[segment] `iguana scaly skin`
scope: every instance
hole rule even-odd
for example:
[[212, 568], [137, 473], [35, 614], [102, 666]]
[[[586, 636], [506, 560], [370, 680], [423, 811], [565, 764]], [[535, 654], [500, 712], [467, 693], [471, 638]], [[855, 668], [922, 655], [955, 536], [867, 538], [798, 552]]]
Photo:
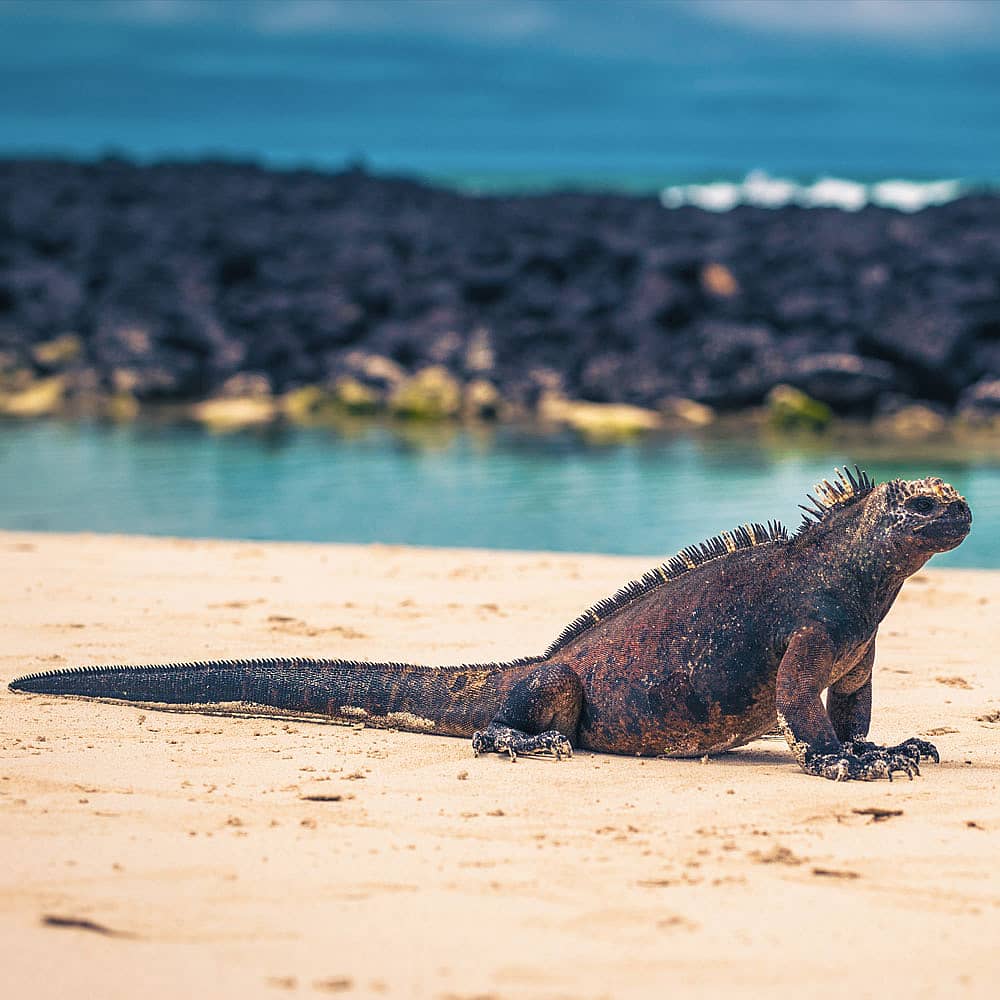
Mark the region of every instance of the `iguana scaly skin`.
[[859, 469], [818, 485], [802, 526], [792, 537], [780, 524], [750, 524], [683, 551], [577, 617], [542, 655], [501, 663], [439, 667], [294, 658], [283, 658], [139, 666], [99, 666], [32, 674], [11, 682], [13, 690], [143, 703], [176, 710], [276, 715], [353, 722], [471, 738], [474, 752], [571, 754], [573, 746], [620, 755], [700, 756], [737, 747], [779, 727], [805, 772], [836, 780], [890, 777], [897, 771], [913, 776], [922, 757], [939, 758], [933, 745], [913, 738], [891, 748], [868, 743], [875, 637], [903, 582], [934, 554], [957, 547], [971, 529], [971, 512], [964, 498], [938, 478], [875, 484]]

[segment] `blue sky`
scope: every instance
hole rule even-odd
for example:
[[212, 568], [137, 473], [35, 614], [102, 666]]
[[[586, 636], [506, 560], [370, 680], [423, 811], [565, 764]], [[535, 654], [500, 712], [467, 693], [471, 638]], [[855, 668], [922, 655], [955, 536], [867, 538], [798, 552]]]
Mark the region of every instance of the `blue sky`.
[[0, 153], [52, 152], [89, 157], [111, 149], [146, 158], [212, 154], [334, 166], [358, 155], [385, 169], [451, 174], [483, 172], [658, 175], [672, 179], [738, 174], [757, 167], [786, 173], [994, 177], [1000, 144], [1000, 4], [986, 0], [683, 0], [198, 0], [0, 0]]

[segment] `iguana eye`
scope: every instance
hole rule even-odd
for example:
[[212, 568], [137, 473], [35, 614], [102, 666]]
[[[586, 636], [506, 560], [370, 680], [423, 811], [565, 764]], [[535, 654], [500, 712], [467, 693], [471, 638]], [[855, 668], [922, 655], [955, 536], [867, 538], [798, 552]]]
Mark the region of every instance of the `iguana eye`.
[[910, 498], [906, 503], [907, 510], [920, 514], [928, 514], [935, 508], [935, 501], [929, 497], [921, 496]]

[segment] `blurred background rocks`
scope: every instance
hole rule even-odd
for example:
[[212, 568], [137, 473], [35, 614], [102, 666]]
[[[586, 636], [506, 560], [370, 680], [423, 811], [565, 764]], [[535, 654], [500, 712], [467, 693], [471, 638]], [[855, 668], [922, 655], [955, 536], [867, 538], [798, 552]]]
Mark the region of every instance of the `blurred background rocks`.
[[658, 420], [704, 423], [714, 414], [770, 406], [782, 423], [805, 405], [809, 426], [833, 415], [924, 425], [956, 413], [971, 421], [993, 421], [1000, 411], [1000, 198], [974, 195], [912, 214], [871, 206], [859, 210], [740, 207], [718, 214], [691, 207], [667, 209], [655, 197], [584, 193], [478, 197], [355, 169], [335, 174], [269, 171], [241, 163], [203, 162], [142, 167], [115, 158], [92, 163], [16, 160], [0, 161], [0, 412], [27, 417], [63, 409], [128, 418], [146, 405], [216, 403], [210, 423], [238, 398], [252, 421], [321, 413], [326, 406], [419, 419], [520, 418], [588, 423], [602, 404], [618, 423], [645, 430]]

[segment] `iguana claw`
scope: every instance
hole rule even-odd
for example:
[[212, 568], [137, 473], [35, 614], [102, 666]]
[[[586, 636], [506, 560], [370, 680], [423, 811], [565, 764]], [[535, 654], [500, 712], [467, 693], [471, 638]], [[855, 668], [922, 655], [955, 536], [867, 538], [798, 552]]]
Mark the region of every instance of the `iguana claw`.
[[932, 743], [916, 738], [910, 738], [897, 745], [887, 747], [859, 739], [849, 740], [843, 744], [844, 751], [861, 756], [872, 753], [885, 753], [907, 757], [917, 766], [922, 759], [929, 759], [940, 764], [940, 756], [938, 750]]
[[891, 748], [878, 748], [858, 754], [846, 750], [839, 753], [807, 755], [805, 769], [809, 774], [821, 776], [833, 781], [893, 779], [893, 772], [905, 773], [910, 780], [920, 773], [917, 761], [909, 753], [897, 753]]
[[507, 753], [512, 761], [516, 761], [519, 755], [542, 755], [551, 754], [558, 760], [564, 756], [572, 757], [573, 751], [572, 745], [566, 736], [556, 730], [551, 730], [535, 735], [530, 735], [506, 726], [491, 724], [487, 729], [474, 732], [472, 740], [472, 747], [475, 757], [487, 752]]
[[921, 759], [929, 759], [940, 764], [940, 756], [938, 750], [932, 743], [916, 738], [910, 738], [899, 744], [888, 749], [895, 753], [901, 753], [914, 756], [917, 761]]

